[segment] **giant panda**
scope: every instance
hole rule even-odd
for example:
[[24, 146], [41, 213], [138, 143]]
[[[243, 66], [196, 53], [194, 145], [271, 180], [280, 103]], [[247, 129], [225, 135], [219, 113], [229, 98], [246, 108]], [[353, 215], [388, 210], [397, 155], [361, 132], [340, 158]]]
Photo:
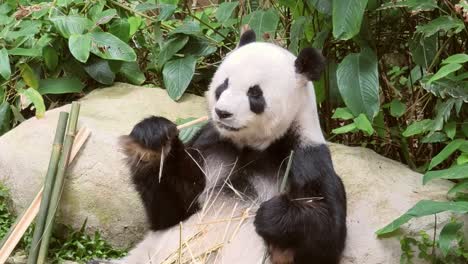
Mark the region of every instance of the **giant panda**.
[[335, 172], [328, 147], [321, 131], [312, 81], [319, 79], [325, 60], [317, 49], [304, 48], [297, 57], [287, 50], [274, 44], [256, 41], [255, 33], [250, 30], [242, 34], [238, 47], [226, 56], [216, 71], [206, 94], [210, 120], [187, 145], [180, 142], [175, 124], [163, 117], [149, 117], [136, 124], [130, 134], [122, 138], [122, 145], [134, 184], [142, 200], [151, 230], [142, 241], [121, 260], [90, 262], [99, 263], [157, 264], [164, 263], [272, 263], [276, 264], [297, 263], [329, 264], [339, 263], [346, 239], [346, 194], [341, 180]]

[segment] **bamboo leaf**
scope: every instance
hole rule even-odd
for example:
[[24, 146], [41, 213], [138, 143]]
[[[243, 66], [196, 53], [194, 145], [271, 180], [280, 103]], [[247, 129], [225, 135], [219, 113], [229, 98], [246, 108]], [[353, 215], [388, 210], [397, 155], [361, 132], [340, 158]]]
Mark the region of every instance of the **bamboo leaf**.
[[463, 222], [453, 222], [446, 224], [442, 229], [439, 236], [439, 247], [444, 256], [448, 256], [447, 255], [453, 248], [452, 243], [457, 239], [457, 235], [463, 225]]
[[463, 180], [452, 187], [447, 193], [449, 195], [453, 195], [457, 193], [458, 192], [460, 192], [468, 190], [468, 180]]
[[465, 145], [468, 141], [461, 139], [457, 139], [452, 141], [446, 146], [434, 157], [432, 159], [429, 165], [428, 170], [430, 170], [441, 163], [457, 150], [458, 150], [461, 145], [465, 143]]
[[428, 84], [432, 83], [432, 82], [440, 79], [450, 74], [451, 73], [456, 71], [462, 68], [462, 65], [460, 64], [455, 63], [451, 64], [445, 65], [442, 67], [429, 79]]
[[464, 164], [460, 165], [456, 165], [450, 168], [442, 170], [432, 171], [427, 172], [423, 177], [423, 184], [425, 184], [430, 181], [434, 179], [463, 179], [468, 178], [468, 164]]
[[456, 213], [468, 213], [468, 202], [461, 201], [459, 202], [442, 202], [426, 200], [423, 200], [418, 202], [415, 206], [410, 209], [404, 214], [385, 227], [377, 231], [376, 234], [380, 236], [390, 233], [398, 229], [402, 225], [406, 223], [413, 218], [431, 215], [446, 211], [450, 211]]
[[462, 54], [456, 54], [449, 57], [442, 61], [442, 64], [450, 64], [454, 63], [463, 64], [467, 62], [468, 62], [468, 55], [466, 54], [460, 53]]

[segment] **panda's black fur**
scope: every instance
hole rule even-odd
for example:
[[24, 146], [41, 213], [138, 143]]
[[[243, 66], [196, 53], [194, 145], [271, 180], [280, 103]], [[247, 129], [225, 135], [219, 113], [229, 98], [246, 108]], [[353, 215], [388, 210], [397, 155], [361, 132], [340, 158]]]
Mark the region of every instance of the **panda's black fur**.
[[[254, 223], [256, 232], [262, 237], [269, 252], [271, 263], [303, 263], [332, 264], [339, 263], [346, 239], [346, 198], [344, 186], [334, 170], [329, 150], [323, 142], [304, 145], [297, 128], [302, 125], [293, 122], [287, 132], [263, 149], [254, 148], [249, 146], [240, 147], [228, 137], [222, 136], [212, 121], [208, 122], [189, 143], [184, 145], [178, 137], [178, 132], [175, 124], [165, 118], [152, 116], [143, 120], [134, 127], [129, 136], [123, 138], [123, 145], [134, 184], [142, 200], [150, 226], [153, 231], [162, 230], [172, 227], [189, 218], [201, 208], [197, 200], [206, 187], [205, 173], [200, 165], [206, 162], [203, 157], [214, 155], [234, 166], [230, 177], [233, 187], [254, 200], [258, 194], [248, 179], [249, 175], [283, 175], [285, 171], [284, 160], [293, 152], [291, 167], [287, 178], [288, 186], [285, 191], [262, 203], [256, 212]], [[315, 49], [305, 49], [299, 54], [295, 65], [297, 73], [302, 74], [310, 80], [319, 78], [321, 66], [325, 61]], [[269, 102], [263, 97], [262, 87], [253, 85], [249, 100], [251, 110], [260, 115]], [[255, 40], [255, 35], [251, 30], [241, 37], [240, 46], [247, 45]], [[230, 80], [226, 79], [216, 90], [216, 100], [228, 89]], [[161, 155], [164, 155], [164, 166], [160, 183], [158, 178]], [[227, 196], [232, 195], [229, 189], [223, 191]]]

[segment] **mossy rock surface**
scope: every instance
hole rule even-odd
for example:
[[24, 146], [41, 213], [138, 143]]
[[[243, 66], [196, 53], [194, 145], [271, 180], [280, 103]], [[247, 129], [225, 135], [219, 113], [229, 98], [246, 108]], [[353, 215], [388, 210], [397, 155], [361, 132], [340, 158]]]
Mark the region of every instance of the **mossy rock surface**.
[[[186, 94], [179, 103], [173, 102], [162, 89], [141, 87], [124, 84], [116, 84], [115, 86], [94, 91], [82, 99], [79, 126], [88, 126], [93, 133], [70, 168], [63, 194], [58, 221], [79, 229], [87, 217], [87, 225], [90, 231], [99, 229], [107, 240], [117, 246], [129, 246], [142, 237], [146, 227], [145, 218], [141, 204], [129, 180], [129, 174], [123, 162], [123, 155], [118, 151], [117, 140], [120, 135], [128, 134], [135, 123], [150, 115], [161, 115], [173, 120], [206, 115], [206, 103], [202, 97]], [[402, 214], [421, 199], [445, 200], [445, 195], [451, 184], [446, 181], [434, 181], [422, 187], [422, 175], [412, 171], [402, 164], [383, 157], [368, 149], [330, 144], [334, 164], [337, 172], [343, 179], [347, 190], [348, 202], [348, 242], [342, 263], [370, 264], [385, 263], [399, 263], [400, 251], [399, 241], [394, 238], [380, 240], [376, 238], [374, 232]], [[46, 171], [58, 115], [61, 110], [69, 111], [70, 105], [46, 112], [45, 118], [41, 119], [32, 118], [0, 138], [0, 179], [10, 188], [16, 209], [22, 211], [34, 197], [39, 189]], [[409, 222], [400, 232], [417, 232], [421, 230], [432, 232], [434, 218], [430, 216]], [[439, 228], [448, 218], [448, 214], [439, 214]]]

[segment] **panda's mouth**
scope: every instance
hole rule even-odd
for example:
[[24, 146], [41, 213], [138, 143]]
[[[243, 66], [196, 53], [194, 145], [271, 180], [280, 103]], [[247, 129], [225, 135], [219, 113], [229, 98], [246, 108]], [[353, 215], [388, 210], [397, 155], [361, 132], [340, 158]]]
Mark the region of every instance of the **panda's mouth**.
[[230, 131], [236, 132], [244, 128], [245, 127], [234, 127], [230, 126], [218, 121], [217, 123], [216, 121], [217, 126], [220, 128]]

